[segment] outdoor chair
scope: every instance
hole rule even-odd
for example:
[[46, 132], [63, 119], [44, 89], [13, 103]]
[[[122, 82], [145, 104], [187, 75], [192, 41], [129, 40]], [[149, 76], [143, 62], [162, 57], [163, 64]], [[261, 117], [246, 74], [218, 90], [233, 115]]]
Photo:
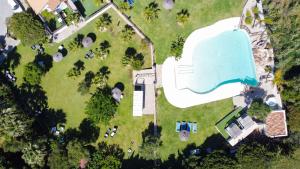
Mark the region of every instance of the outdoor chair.
[[181, 123], [178, 121], [176, 123], [176, 132], [180, 132]]
[[195, 133], [197, 133], [197, 123], [195, 121], [192, 126], [194, 126], [192, 128], [192, 132]]
[[188, 122], [188, 129], [186, 130], [190, 131], [192, 128], [192, 123], [190, 122]]

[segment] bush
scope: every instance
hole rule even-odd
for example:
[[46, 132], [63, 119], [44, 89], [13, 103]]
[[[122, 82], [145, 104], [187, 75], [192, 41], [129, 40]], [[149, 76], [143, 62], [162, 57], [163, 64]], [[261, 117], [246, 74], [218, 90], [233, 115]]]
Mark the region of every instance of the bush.
[[25, 81], [30, 84], [32, 85], [36, 85], [40, 83], [41, 82], [41, 78], [43, 74], [43, 72], [41, 68], [37, 65], [34, 63], [29, 63], [25, 66], [24, 73], [24, 81]]
[[66, 15], [68, 16], [65, 18], [65, 20], [67, 24], [67, 25], [71, 25], [73, 21], [74, 25], [75, 24], [79, 23], [80, 19], [80, 14], [77, 12], [73, 12]]
[[132, 37], [135, 33], [134, 29], [129, 25], [125, 25], [122, 31], [122, 32], [121, 36], [124, 41], [129, 41], [133, 38]]
[[171, 55], [173, 55], [176, 59], [177, 60], [181, 58], [181, 56], [184, 44], [185, 41], [183, 37], [180, 36], [179, 35], [175, 41], [172, 41], [171, 46]]
[[96, 123], [100, 122], [100, 121], [105, 123], [107, 124], [114, 115], [117, 109], [117, 107], [116, 103], [113, 99], [110, 93], [110, 90], [106, 89], [101, 90], [99, 89], [98, 89], [89, 100], [85, 109], [87, 115], [89, 119]]
[[46, 39], [46, 35], [45, 30], [41, 22], [36, 17], [29, 13], [25, 12], [20, 12], [22, 13], [14, 13], [14, 15], [9, 19], [8, 24], [8, 29], [10, 34], [21, 40], [24, 45], [30, 45], [38, 43], [44, 43]]
[[266, 117], [270, 112], [271, 110], [269, 106], [264, 103], [262, 99], [255, 99], [251, 104], [249, 109], [248, 110], [248, 114], [251, 116], [256, 118], [256, 119], [264, 121]]
[[97, 29], [101, 31], [105, 31], [107, 28], [111, 26], [112, 22], [111, 16], [107, 13], [103, 13], [105, 14], [101, 15], [96, 23], [96, 25]]
[[125, 50], [125, 55], [123, 56], [121, 61], [124, 66], [129, 65], [130, 65], [135, 69], [141, 69], [144, 63], [144, 58], [143, 54], [139, 53], [137, 53], [136, 49], [132, 48], [133, 47], [128, 47], [126, 51]]

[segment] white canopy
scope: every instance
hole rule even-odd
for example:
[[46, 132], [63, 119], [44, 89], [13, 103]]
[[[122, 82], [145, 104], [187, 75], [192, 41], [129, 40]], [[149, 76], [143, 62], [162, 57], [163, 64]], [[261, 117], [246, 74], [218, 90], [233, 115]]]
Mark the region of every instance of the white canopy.
[[143, 103], [144, 105], [143, 101], [144, 102], [143, 96], [144, 98], [143, 94], [144, 95], [143, 91], [134, 91], [133, 102], [133, 116], [142, 116], [143, 112]]

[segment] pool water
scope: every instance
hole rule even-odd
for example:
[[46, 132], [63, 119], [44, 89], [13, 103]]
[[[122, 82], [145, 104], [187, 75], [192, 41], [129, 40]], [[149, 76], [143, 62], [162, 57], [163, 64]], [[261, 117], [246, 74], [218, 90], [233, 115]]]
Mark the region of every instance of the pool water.
[[257, 86], [258, 82], [256, 76], [255, 66], [254, 62], [253, 57], [250, 39], [248, 35], [245, 31], [241, 30], [234, 30], [232, 31], [226, 31], [219, 34], [213, 37], [206, 39], [200, 41], [196, 46], [193, 52], [193, 73], [188, 75], [188, 85], [187, 87], [191, 90], [198, 93], [206, 93], [211, 91], [222, 85], [230, 83], [240, 82], [247, 85], [253, 86]]

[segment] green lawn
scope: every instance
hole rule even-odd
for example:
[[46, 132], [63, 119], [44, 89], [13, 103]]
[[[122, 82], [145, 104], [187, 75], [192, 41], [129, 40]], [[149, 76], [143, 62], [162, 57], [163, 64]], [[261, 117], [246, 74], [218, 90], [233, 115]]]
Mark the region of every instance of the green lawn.
[[101, 8], [101, 6], [105, 3], [101, 3], [101, 0], [83, 0], [81, 1], [84, 8], [85, 9], [84, 14], [87, 16], [89, 16], [94, 13], [99, 9]]
[[[108, 66], [111, 72], [109, 80], [109, 84], [112, 86], [117, 82], [121, 82], [125, 85], [124, 98], [119, 106], [117, 113], [108, 126], [100, 124], [100, 135], [98, 141], [104, 140], [111, 144], [112, 143], [119, 144], [126, 152], [129, 147], [136, 151], [141, 142], [141, 133], [148, 125], [153, 120], [153, 116], [145, 116], [137, 118], [132, 117], [132, 100], [133, 88], [131, 76], [131, 68], [122, 66], [120, 61], [127, 47], [134, 47], [145, 56], [145, 67], [151, 67], [151, 60], [148, 48], [143, 48], [137, 35], [131, 42], [124, 42], [120, 38], [120, 31], [125, 25], [115, 12], [109, 11], [112, 16], [114, 27], [113, 32], [98, 33], [95, 29], [95, 22], [92, 22], [77, 33], [85, 35], [91, 32], [96, 33], [97, 37], [96, 43], [90, 48], [95, 48], [102, 40], [107, 40], [112, 44], [111, 53], [105, 61], [101, 61], [97, 59], [85, 60], [83, 55], [90, 49], [84, 49], [68, 51], [68, 55], [59, 63], [54, 63], [50, 71], [43, 77], [41, 85], [47, 93], [49, 106], [56, 109], [61, 109], [66, 113], [67, 127], [78, 127], [81, 122], [85, 117], [84, 110], [86, 102], [90, 97], [90, 95], [81, 95], [77, 92], [78, 84], [84, 77], [84, 74], [88, 71], [96, 72], [101, 66]], [[162, 63], [169, 54], [170, 43], [177, 35], [188, 36], [193, 30], [213, 23], [221, 19], [235, 16], [239, 16], [242, 10], [244, 0], [213, 0], [209, 1], [199, 0], [176, 0], [176, 4], [173, 10], [169, 11], [164, 10], [161, 6], [162, 1], [158, 1], [161, 9], [159, 19], [151, 23], [146, 22], [143, 17], [142, 12], [145, 7], [151, 1], [145, 0], [135, 1], [135, 7], [128, 13], [137, 26], [141, 28], [145, 33], [154, 43], [158, 63]], [[160, 151], [164, 160], [171, 154], [176, 154], [178, 150], [182, 150], [189, 144], [194, 143], [198, 145], [202, 144], [207, 138], [217, 132], [215, 125], [217, 121], [221, 119], [232, 110], [232, 100], [230, 99], [184, 109], [176, 108], [168, 103], [163, 94], [162, 89], [160, 89], [162, 94], [158, 96], [157, 100], [158, 114], [158, 123], [162, 128], [162, 137], [163, 145]], [[197, 122], [198, 126], [198, 134], [191, 134], [188, 142], [180, 142], [178, 134], [175, 131], [175, 121], [188, 121]], [[22, 84], [23, 69], [25, 64], [34, 60], [35, 53], [28, 47], [19, 45], [17, 50], [21, 55], [20, 65], [15, 70], [18, 79], [17, 84]], [[68, 78], [66, 74], [78, 59], [84, 61], [86, 68], [80, 77], [73, 79]], [[176, 25], [176, 13], [182, 8], [187, 8], [191, 14], [189, 22], [184, 27]], [[118, 134], [113, 138], [104, 139], [103, 136], [108, 127], [112, 127], [115, 125], [119, 126]], [[46, 52], [52, 55], [57, 51], [57, 47], [61, 44], [50, 44], [45, 46]], [[76, 36], [76, 32], [74, 35], [66, 40], [62, 44], [66, 45]], [[90, 0], [84, 1], [94, 8]], [[120, 26], [116, 25], [118, 21], [121, 21]], [[129, 143], [134, 140], [133, 146]], [[90, 11], [96, 10], [91, 8]]]
[[[158, 98], [158, 125], [162, 127], [161, 137], [163, 142], [161, 150], [162, 156], [165, 160], [169, 154], [176, 154], [178, 150], [182, 150], [189, 144], [194, 143], [198, 146], [202, 144], [206, 139], [208, 137], [218, 132], [215, 127], [216, 122], [224, 117], [228, 112], [232, 111], [233, 106], [232, 99], [229, 99], [202, 105], [192, 107], [183, 109], [177, 108], [169, 104], [164, 95], [161, 88], [160, 90], [162, 93]], [[197, 122], [198, 129], [198, 133], [191, 133], [188, 142], [183, 142], [179, 140], [179, 134], [175, 132], [176, 121], [184, 121]]]
[[58, 17], [53, 14], [52, 12], [48, 12], [47, 10], [44, 10], [41, 14], [43, 18], [44, 18], [48, 25], [51, 30], [54, 31], [60, 27], [63, 25], [59, 22], [58, 21]]
[[[77, 90], [79, 82], [83, 80], [85, 72], [90, 71], [97, 72], [102, 66], [108, 66], [110, 71], [109, 80], [110, 87], [116, 83], [121, 82], [125, 85], [124, 98], [118, 108], [117, 114], [111, 122], [109, 126], [100, 125], [100, 133], [99, 140], [102, 139], [107, 128], [115, 125], [119, 125], [119, 132], [113, 139], [109, 138], [108, 143], [118, 143], [122, 148], [127, 149], [133, 139], [136, 143], [133, 147], [134, 150], [141, 141], [141, 133], [148, 125], [148, 123], [154, 118], [151, 116], [138, 118], [134, 119], [132, 116], [132, 102], [133, 88], [131, 74], [133, 70], [129, 67], [124, 67], [121, 63], [121, 58], [124, 54], [127, 47], [133, 47], [144, 54], [145, 58], [144, 68], [151, 67], [151, 60], [148, 48], [143, 48], [138, 36], [136, 36], [129, 42], [124, 42], [120, 37], [120, 32], [124, 25], [125, 24], [121, 22], [120, 26], [116, 26], [118, 21], [117, 16], [113, 11], [109, 11], [109, 14], [111, 14], [114, 26], [114, 31], [101, 33], [96, 31], [95, 26], [95, 22], [91, 23], [78, 32], [79, 33], [85, 35], [91, 32], [97, 33], [97, 40], [90, 48], [95, 48], [98, 44], [104, 40], [108, 40], [111, 45], [111, 52], [107, 59], [103, 61], [95, 58], [91, 60], [84, 59], [84, 55], [89, 49], [83, 49], [68, 51], [68, 55], [59, 63], [53, 63], [53, 66], [47, 74], [43, 77], [41, 86], [47, 92], [49, 107], [57, 109], [61, 109], [66, 113], [67, 127], [78, 127], [81, 122], [86, 116], [84, 112], [86, 102], [90, 98], [89, 94], [85, 95], [81, 95]], [[22, 83], [23, 70], [25, 64], [34, 60], [34, 53], [29, 47], [19, 46], [17, 51], [22, 55], [20, 62], [21, 63], [15, 71], [18, 78], [18, 84]], [[81, 76], [75, 79], [69, 79], [66, 74], [77, 60], [84, 61], [85, 70], [83, 71]], [[56, 52], [59, 44], [55, 45], [46, 45], [45, 48], [47, 53], [52, 54]], [[73, 39], [76, 35], [76, 32], [73, 36], [62, 42], [66, 48], [69, 41]]]
[[[174, 8], [170, 11], [165, 10], [162, 6], [163, 0], [156, 1], [159, 5], [160, 11], [158, 19], [151, 23], [147, 22], [144, 18], [143, 13], [144, 8], [152, 1], [146, 0], [136, 0], [133, 9], [126, 12], [128, 14], [138, 27], [140, 27], [144, 32], [154, 43], [155, 50], [156, 54], [157, 63], [162, 63], [169, 55], [170, 51], [170, 47], [171, 41], [175, 40], [178, 35], [186, 37], [192, 32], [196, 29], [205, 26], [209, 25], [217, 21], [222, 19], [241, 15], [244, 3], [244, 0], [180, 0], [176, 0], [175, 3]], [[182, 9], [188, 9], [190, 14], [190, 18], [188, 22], [183, 26], [179, 26], [176, 21], [176, 14]], [[116, 0], [115, 3], [120, 4], [121, 0]]]
[[237, 109], [232, 112], [231, 112], [222, 119], [216, 124], [216, 128], [217, 127], [219, 131], [225, 139], [228, 139], [229, 137], [228, 133], [225, 130], [226, 127], [230, 124], [231, 124], [231, 122], [239, 117], [240, 117], [241, 114], [240, 114], [242, 110], [242, 108], [239, 108]]

